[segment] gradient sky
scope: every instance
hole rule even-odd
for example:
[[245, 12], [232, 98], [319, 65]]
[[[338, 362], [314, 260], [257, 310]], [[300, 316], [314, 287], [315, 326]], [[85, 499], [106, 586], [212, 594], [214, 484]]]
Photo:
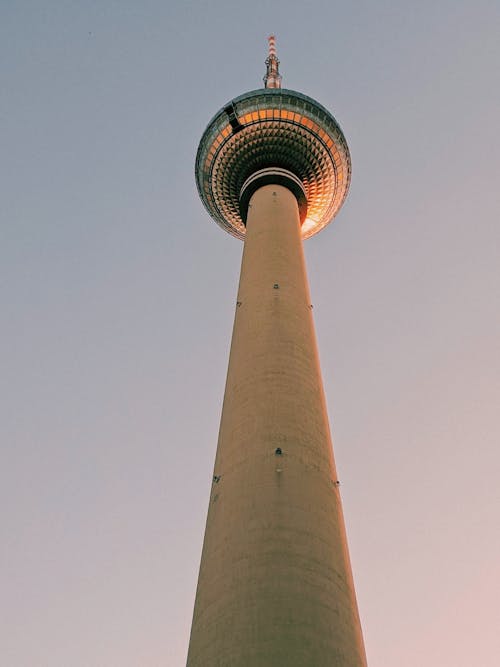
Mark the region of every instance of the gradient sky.
[[266, 2], [52, 1], [0, 1], [0, 273], [2, 352], [0, 441], [0, 663], [6, 667], [182, 667], [185, 662], [228, 357], [242, 245], [210, 221], [197, 196], [193, 173], [198, 140], [212, 115], [233, 96], [262, 85], [267, 34], [275, 31], [284, 85], [312, 96], [333, 112], [343, 128], [352, 152], [353, 178], [349, 198], [334, 224], [306, 243], [306, 256], [358, 599], [370, 667], [497, 667], [500, 663], [500, 261], [500, 132], [500, 4], [495, 0]]

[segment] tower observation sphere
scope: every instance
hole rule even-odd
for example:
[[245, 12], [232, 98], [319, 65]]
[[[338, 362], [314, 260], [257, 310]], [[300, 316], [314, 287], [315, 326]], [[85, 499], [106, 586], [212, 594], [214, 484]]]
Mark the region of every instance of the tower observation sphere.
[[274, 37], [270, 37], [264, 88], [235, 97], [213, 117], [202, 136], [196, 158], [196, 181], [199, 194], [211, 217], [230, 234], [244, 241], [232, 341], [186, 667], [363, 667], [367, 665], [347, 545], [338, 477], [336, 470], [318, 356], [302, 241], [324, 228], [338, 213], [350, 187], [351, 165], [346, 139], [334, 117], [321, 104], [298, 92], [282, 88]]
[[237, 238], [244, 238], [249, 195], [265, 182], [276, 182], [276, 174], [282, 182], [286, 180], [298, 197], [303, 239], [308, 238], [322, 229], [336, 216], [348, 192], [351, 175], [351, 163], [348, 147], [341, 128], [333, 116], [318, 102], [298, 92], [280, 88], [264, 88], [245, 93], [229, 102], [215, 115], [206, 128], [199, 145], [196, 161], [196, 180], [199, 194], [212, 219]]

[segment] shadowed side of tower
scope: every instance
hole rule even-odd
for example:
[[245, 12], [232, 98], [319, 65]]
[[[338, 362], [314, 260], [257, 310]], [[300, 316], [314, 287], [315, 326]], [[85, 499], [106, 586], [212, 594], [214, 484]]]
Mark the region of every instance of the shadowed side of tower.
[[357, 609], [312, 318], [312, 313], [301, 239], [321, 229], [340, 208], [349, 184], [350, 162], [346, 143], [336, 121], [319, 104], [295, 92], [282, 90], [273, 40], [267, 64], [272, 90], [254, 91], [234, 100], [213, 118], [202, 139], [196, 161], [199, 192], [211, 215], [232, 233], [245, 239], [228, 373], [187, 662], [188, 667], [366, 667], [366, 660]]

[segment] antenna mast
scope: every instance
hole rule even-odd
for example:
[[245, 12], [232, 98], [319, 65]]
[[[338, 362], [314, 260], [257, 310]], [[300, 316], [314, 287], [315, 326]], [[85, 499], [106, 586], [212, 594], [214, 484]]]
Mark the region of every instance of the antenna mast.
[[265, 62], [266, 66], [266, 74], [264, 77], [265, 88], [281, 88], [281, 80], [282, 78], [279, 72], [279, 61], [276, 54], [275, 35], [271, 35], [268, 39], [269, 47], [269, 53]]

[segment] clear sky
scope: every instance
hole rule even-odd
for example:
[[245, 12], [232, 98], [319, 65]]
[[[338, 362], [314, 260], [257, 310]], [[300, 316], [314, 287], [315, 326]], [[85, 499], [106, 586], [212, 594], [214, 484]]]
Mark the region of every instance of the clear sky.
[[497, 667], [500, 663], [500, 347], [500, 132], [500, 5], [497, 0], [369, 1], [134, 1], [4, 2], [0, 2], [0, 281], [1, 317], [0, 430], [0, 663], [6, 667], [182, 667], [185, 662], [224, 385], [242, 245], [210, 221], [197, 196], [193, 173], [197, 144], [212, 114], [233, 97], [262, 85], [267, 34], [275, 31], [284, 85], [314, 97], [334, 113], [343, 128], [352, 152], [353, 177], [350, 195], [335, 223], [306, 243], [306, 256], [359, 605], [370, 667]]

